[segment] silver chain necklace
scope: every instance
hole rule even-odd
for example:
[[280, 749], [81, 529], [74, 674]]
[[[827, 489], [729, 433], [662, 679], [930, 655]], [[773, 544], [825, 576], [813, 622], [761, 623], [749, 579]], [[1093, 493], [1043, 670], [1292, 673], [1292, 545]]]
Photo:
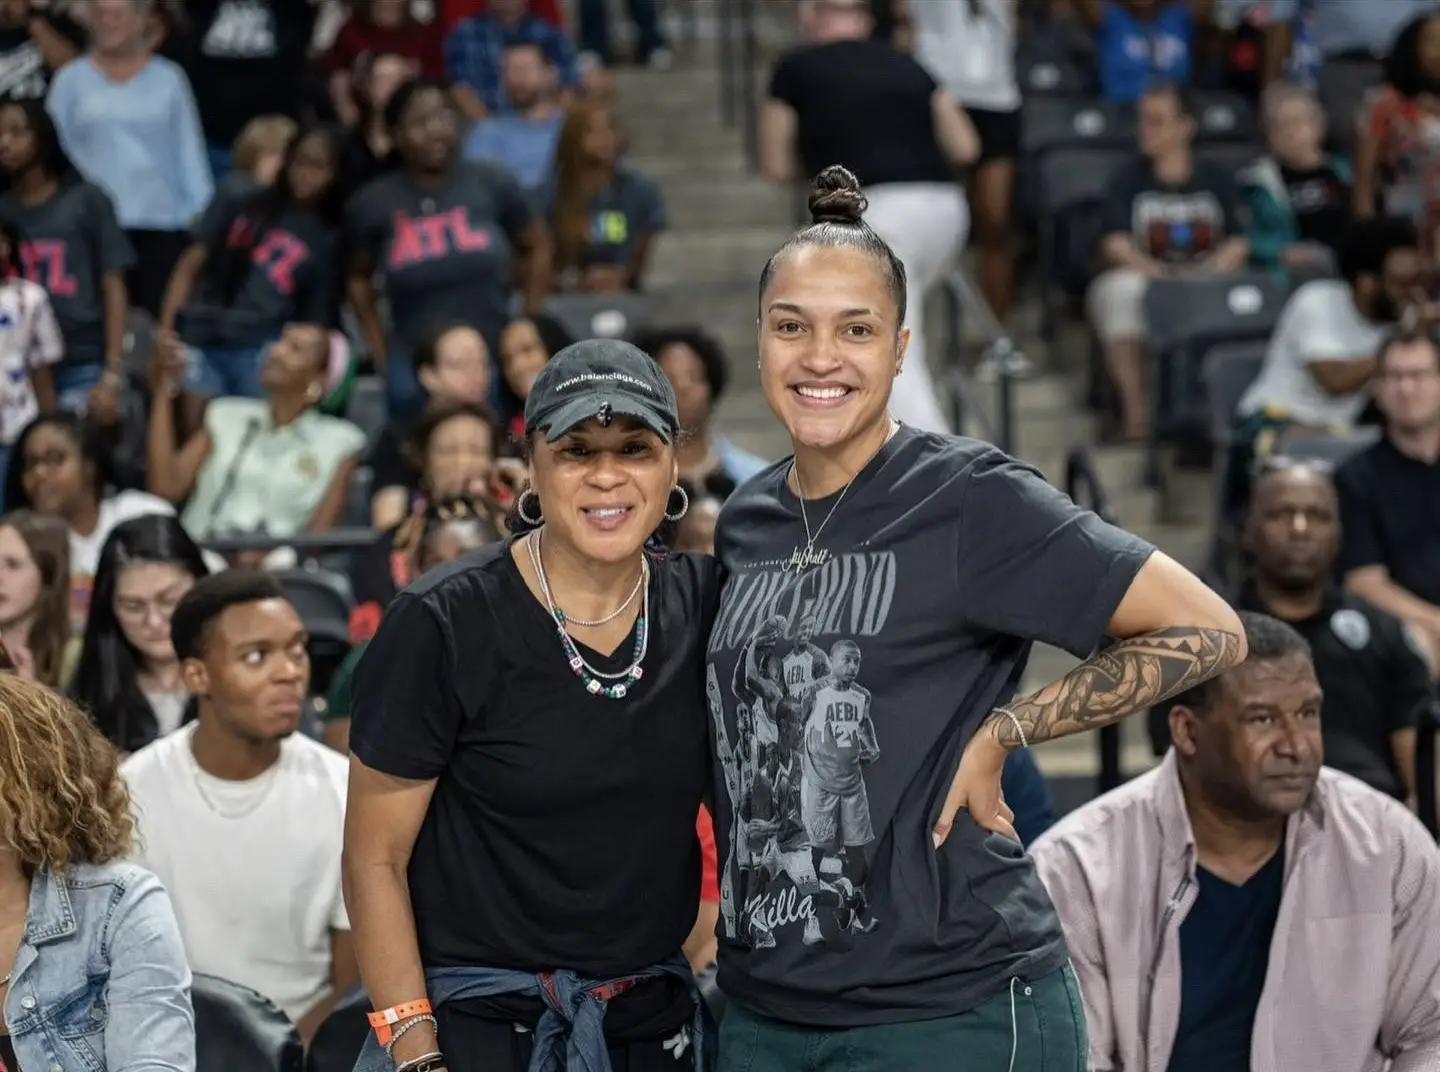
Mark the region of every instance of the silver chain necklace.
[[[584, 624], [565, 617], [564, 613], [556, 606], [540, 556], [540, 529], [536, 529], [527, 540], [531, 559], [546, 606], [556, 623], [562, 645], [571, 668], [584, 680], [586, 674], [594, 679], [610, 681], [639, 680], [641, 666], [648, 651], [649, 587], [649, 562], [643, 558], [639, 589], [644, 591], [637, 628], [637, 640], [631, 664], [619, 672], [603, 672], [590, 665], [580, 653], [564, 628], [565, 624]], [[617, 611], [608, 621], [619, 615]]]
[[804, 488], [797, 468], [793, 460], [790, 469], [799, 492], [798, 498], [806, 539], [804, 548], [794, 547], [792, 554], [782, 568], [786, 572], [793, 570], [800, 571], [823, 564], [829, 560], [831, 552], [815, 550], [815, 543], [838, 508], [852, 484], [897, 432], [901, 424], [892, 417], [887, 435], [880, 445], [845, 484], [832, 507], [812, 534], [808, 519]]
[[[634, 586], [623, 603], [608, 615], [594, 620], [582, 620], [572, 616], [555, 606], [551, 600], [551, 611], [560, 614], [565, 622], [576, 626], [591, 628], [607, 624], [618, 618], [634, 601], [644, 586], [647, 574], [647, 564], [643, 558], [641, 570]], [[539, 557], [539, 546], [541, 529], [536, 529], [531, 539], [531, 554], [542, 589], [549, 601], [548, 582], [544, 574]]]

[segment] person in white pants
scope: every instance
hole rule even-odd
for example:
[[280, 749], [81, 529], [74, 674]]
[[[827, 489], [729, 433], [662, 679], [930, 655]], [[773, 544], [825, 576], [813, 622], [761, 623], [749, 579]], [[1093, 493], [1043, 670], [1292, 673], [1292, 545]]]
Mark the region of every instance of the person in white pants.
[[958, 184], [895, 183], [872, 186], [865, 191], [869, 204], [864, 220], [899, 256], [907, 272], [907, 309], [904, 326], [911, 331], [910, 343], [892, 395], [892, 413], [904, 423], [928, 431], [945, 432], [954, 431], [939, 402], [930, 368], [925, 331], [925, 299], [942, 283], [965, 248], [971, 219], [964, 191]]

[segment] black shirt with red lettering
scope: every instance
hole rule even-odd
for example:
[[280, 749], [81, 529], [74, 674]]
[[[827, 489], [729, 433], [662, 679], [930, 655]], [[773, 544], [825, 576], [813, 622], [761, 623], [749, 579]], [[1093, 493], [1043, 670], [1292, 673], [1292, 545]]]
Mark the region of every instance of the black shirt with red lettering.
[[428, 333], [443, 325], [466, 324], [482, 333], [494, 354], [508, 313], [511, 261], [516, 242], [534, 218], [532, 206], [518, 182], [505, 170], [482, 161], [457, 164], [448, 179], [438, 186], [419, 186], [401, 171], [383, 175], [362, 188], [353, 198], [347, 212], [347, 236], [352, 248], [374, 265], [384, 279], [394, 323], [390, 343], [393, 354], [407, 359]]
[[178, 322], [183, 339], [192, 346], [259, 346], [277, 337], [286, 323], [302, 322], [333, 326], [338, 314], [338, 270], [333, 232], [315, 214], [288, 207], [269, 220], [264, 210], [264, 189], [223, 185], [194, 228], [194, 238], [207, 248], [207, 262], [192, 302]]
[[65, 342], [63, 367], [96, 365], [104, 362], [104, 315], [102, 281], [107, 273], [125, 273], [134, 262], [134, 251], [119, 224], [110, 197], [98, 187], [75, 178], [66, 178], [45, 202], [25, 206], [12, 192], [0, 198], [0, 217], [16, 225], [21, 238], [20, 261], [24, 277], [46, 288]]

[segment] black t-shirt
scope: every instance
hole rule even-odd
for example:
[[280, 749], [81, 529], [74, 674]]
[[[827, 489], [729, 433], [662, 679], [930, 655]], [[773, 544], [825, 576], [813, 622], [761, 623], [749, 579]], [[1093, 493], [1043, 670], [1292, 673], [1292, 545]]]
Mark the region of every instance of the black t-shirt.
[[[698, 905], [701, 859], [694, 822], [709, 773], [709, 733], [703, 693], [704, 644], [718, 594], [718, 567], [708, 556], [676, 555], [652, 562], [649, 644], [643, 675], [622, 701], [592, 696], [568, 667], [551, 617], [526, 586], [506, 542], [480, 550], [424, 575], [393, 602], [357, 670], [351, 733], [351, 750], [365, 765], [405, 779], [439, 779], [409, 862], [409, 883], [422, 959], [427, 967], [466, 965], [537, 971], [565, 969], [605, 978], [648, 967], [676, 954], [693, 926]], [[597, 669], [617, 672], [631, 662], [633, 635], [608, 658], [580, 649]]]
[[1280, 165], [1280, 170], [1302, 238], [1336, 249], [1351, 220], [1351, 189], [1330, 164], [1314, 169], [1301, 171]]
[[[26, 27], [0, 29], [0, 100], [9, 101], [41, 99], [45, 96], [53, 74], [46, 65], [39, 47]], [[41, 15], [58, 33], [78, 49], [83, 50], [87, 43], [87, 32], [67, 15], [56, 12]]]
[[49, 200], [34, 206], [23, 205], [13, 193], [0, 198], [0, 217], [14, 222], [21, 237], [20, 260], [24, 277], [46, 288], [65, 342], [64, 366], [96, 365], [104, 362], [104, 318], [102, 280], [109, 272], [124, 273], [135, 262], [132, 246], [118, 222], [112, 202], [102, 190], [86, 181], [66, 180]]
[[798, 1024], [838, 1028], [960, 1015], [1003, 991], [1011, 978], [1036, 979], [1066, 962], [1064, 941], [1054, 909], [1020, 844], [985, 832], [962, 812], [942, 849], [933, 849], [930, 834], [966, 743], [994, 707], [1012, 696], [1035, 640], [1088, 657], [1152, 547], [1077, 507], [1032, 470], [983, 442], [901, 428], [842, 494], [806, 504], [812, 528], [829, 516], [817, 545], [825, 563], [799, 572], [789, 562], [806, 537], [799, 502], [785, 484], [788, 461], [773, 465], [737, 489], [720, 514], [715, 546], [727, 579], [709, 649], [706, 686], [715, 727], [717, 837], [722, 847], [720, 985], [733, 999], [763, 1015]]
[[1394, 583], [1429, 603], [1440, 605], [1440, 465], [1404, 456], [1385, 438], [1339, 467], [1335, 480], [1340, 503], [1343, 535], [1340, 569], [1345, 572], [1372, 565], [1384, 565]]
[[1251, 1049], [1255, 1018], [1266, 978], [1271, 943], [1282, 900], [1285, 852], [1283, 843], [1272, 858], [1243, 885], [1236, 886], [1200, 867], [1196, 868], [1197, 895], [1179, 930], [1181, 969], [1181, 1008], [1167, 1072], [1243, 1072], [1251, 1068]]
[[1102, 209], [1102, 234], [1129, 234], [1142, 252], [1166, 264], [1183, 264], [1205, 257], [1228, 238], [1245, 232], [1240, 215], [1240, 197], [1233, 176], [1208, 161], [1195, 160], [1189, 180], [1175, 185], [1158, 180], [1149, 161], [1139, 157], [1115, 176]]
[[[1398, 731], [1416, 728], [1435, 697], [1427, 667], [1401, 621], [1354, 595], [1337, 589], [1329, 594], [1319, 614], [1305, 621], [1287, 621], [1311, 644], [1317, 678], [1324, 694], [1321, 719], [1325, 764], [1360, 779], [1380, 791], [1402, 800], [1405, 794], [1390, 739]], [[1245, 591], [1238, 602], [1239, 608], [1271, 613], [1252, 588]]]
[[21, 1072], [14, 1052], [12, 1040], [9, 1035], [0, 1035], [0, 1072]]
[[939, 86], [916, 59], [877, 40], [857, 40], [798, 48], [781, 58], [772, 75], [769, 96], [790, 106], [796, 112], [798, 151], [807, 176], [815, 175], [826, 166], [843, 163], [866, 187], [887, 183], [952, 183], [956, 174], [941, 151], [935, 135], [931, 98]]
[[369, 461], [373, 474], [372, 487], [376, 490], [392, 487], [404, 487], [412, 491], [418, 487], [418, 473], [405, 457], [405, 447], [413, 438], [416, 428], [417, 418], [391, 420], [383, 427], [370, 452]]
[[189, 77], [206, 137], [211, 145], [230, 147], [248, 121], [258, 116], [279, 114], [299, 119], [307, 102], [304, 91], [306, 54], [315, 28], [316, 5], [295, 0], [186, 0], [186, 33], [175, 49]]
[[362, 189], [352, 200], [347, 213], [350, 240], [383, 274], [393, 316], [398, 358], [408, 359], [427, 333], [444, 324], [459, 323], [473, 327], [484, 336], [493, 354], [498, 352], [499, 335], [507, 319], [513, 245], [534, 218], [533, 206], [516, 180], [501, 168], [484, 162], [462, 162], [442, 187], [417, 187], [401, 172], [383, 175]]
[[[181, 323], [181, 334], [191, 346], [256, 346], [275, 339], [287, 323], [302, 322], [333, 326], [338, 308], [338, 271], [335, 234], [315, 215], [292, 208], [284, 209], [258, 240], [252, 237], [258, 211], [257, 191], [242, 187], [221, 188], [194, 227], [194, 238], [208, 249], [208, 260], [196, 294]], [[222, 293], [221, 279], [227, 250], [246, 244], [251, 245], [248, 268], [232, 295]]]

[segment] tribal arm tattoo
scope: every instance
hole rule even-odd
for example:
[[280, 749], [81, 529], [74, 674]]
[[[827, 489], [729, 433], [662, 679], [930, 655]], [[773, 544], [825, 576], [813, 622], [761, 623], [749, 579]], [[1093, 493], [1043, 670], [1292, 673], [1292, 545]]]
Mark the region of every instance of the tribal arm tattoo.
[[1037, 691], [1015, 699], [1005, 708], [1014, 714], [1016, 722], [1000, 710], [992, 713], [983, 725], [1005, 749], [1010, 750], [1107, 726], [1182, 692], [1235, 665], [1240, 652], [1240, 636], [1229, 631], [1195, 626], [1178, 626], [1122, 640], [1084, 662], [1063, 677]]

